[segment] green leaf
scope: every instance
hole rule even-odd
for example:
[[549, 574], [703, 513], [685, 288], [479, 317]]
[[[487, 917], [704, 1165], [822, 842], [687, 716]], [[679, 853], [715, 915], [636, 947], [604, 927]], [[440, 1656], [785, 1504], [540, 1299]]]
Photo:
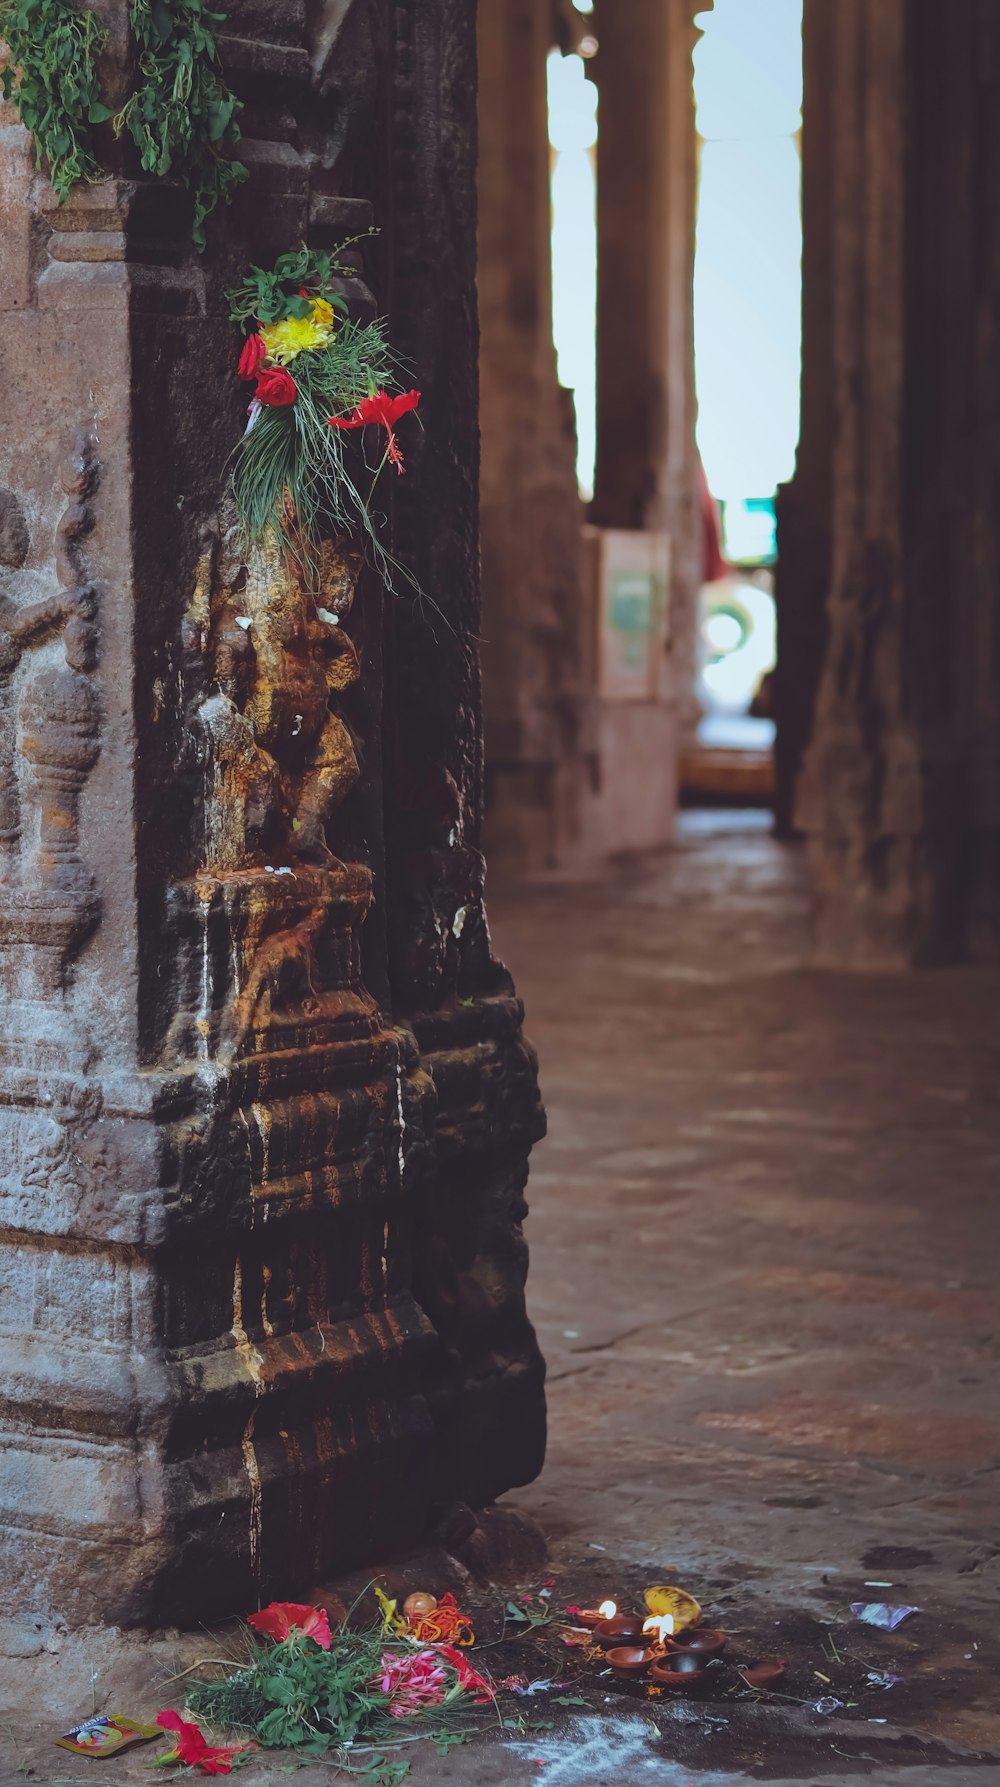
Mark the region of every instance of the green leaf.
[[437, 1754], [442, 1757], [446, 1756], [451, 1749], [471, 1741], [469, 1733], [457, 1731], [441, 1730], [431, 1734]]

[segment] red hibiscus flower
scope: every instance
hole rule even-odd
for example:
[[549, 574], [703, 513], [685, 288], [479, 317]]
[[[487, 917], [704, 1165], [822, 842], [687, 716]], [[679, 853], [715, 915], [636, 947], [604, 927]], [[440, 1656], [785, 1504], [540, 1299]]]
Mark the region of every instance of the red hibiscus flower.
[[472, 1667], [467, 1658], [458, 1647], [448, 1644], [439, 1644], [431, 1647], [453, 1667], [465, 1692], [474, 1693], [477, 1701], [484, 1702], [495, 1700], [495, 1691], [491, 1684]]
[[273, 407], [282, 407], [295, 404], [298, 394], [297, 387], [291, 374], [283, 367], [262, 367], [257, 374], [256, 397], [262, 404]]
[[259, 333], [254, 333], [245, 340], [239, 361], [238, 372], [241, 379], [249, 381], [256, 377], [262, 362], [266, 356], [266, 347]]
[[265, 1609], [248, 1617], [247, 1623], [253, 1630], [271, 1637], [277, 1642], [282, 1642], [296, 1632], [312, 1639], [322, 1649], [328, 1651], [333, 1640], [326, 1611], [313, 1607], [288, 1603], [272, 1603]]
[[339, 429], [352, 429], [373, 424], [383, 426], [387, 433], [387, 456], [401, 475], [405, 469], [402, 455], [395, 437], [394, 425], [400, 416], [416, 408], [420, 400], [421, 393], [416, 389], [392, 398], [384, 389], [362, 400], [350, 416], [345, 418], [328, 417], [329, 426]]
[[160, 1761], [175, 1759], [184, 1765], [194, 1767], [209, 1775], [224, 1775], [232, 1772], [232, 1758], [258, 1746], [252, 1745], [214, 1747], [207, 1744], [198, 1726], [184, 1720], [175, 1712], [169, 1710], [158, 1713], [156, 1722], [160, 1727], [177, 1733], [177, 1743], [173, 1752], [168, 1752]]

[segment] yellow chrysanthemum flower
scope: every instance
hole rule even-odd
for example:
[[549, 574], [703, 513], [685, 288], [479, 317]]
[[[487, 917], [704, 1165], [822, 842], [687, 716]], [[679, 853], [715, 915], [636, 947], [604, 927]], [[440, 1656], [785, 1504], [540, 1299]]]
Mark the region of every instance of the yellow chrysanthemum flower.
[[335, 317], [332, 305], [326, 300], [320, 297], [312, 301], [312, 319], [320, 326], [333, 330]]
[[261, 328], [259, 332], [265, 346], [269, 360], [276, 365], [288, 365], [301, 351], [318, 349], [327, 345], [333, 333], [331, 310], [329, 323], [316, 317], [314, 304], [313, 316], [305, 318], [288, 317], [281, 321]]

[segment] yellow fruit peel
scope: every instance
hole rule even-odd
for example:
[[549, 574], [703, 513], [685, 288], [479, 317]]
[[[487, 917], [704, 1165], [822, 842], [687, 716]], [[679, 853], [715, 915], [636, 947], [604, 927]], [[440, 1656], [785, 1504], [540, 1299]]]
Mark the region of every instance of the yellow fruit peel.
[[675, 1633], [694, 1627], [701, 1621], [702, 1609], [697, 1600], [684, 1590], [670, 1585], [656, 1585], [644, 1590], [644, 1601], [650, 1613], [658, 1617], [669, 1616], [673, 1619]]

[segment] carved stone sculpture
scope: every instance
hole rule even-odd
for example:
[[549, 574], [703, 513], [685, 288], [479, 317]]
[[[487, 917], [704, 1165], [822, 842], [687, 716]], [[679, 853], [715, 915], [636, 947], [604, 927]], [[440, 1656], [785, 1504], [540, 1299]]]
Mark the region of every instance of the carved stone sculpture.
[[204, 654], [212, 691], [200, 709], [214, 781], [207, 802], [206, 868], [233, 870], [270, 854], [277, 858], [330, 864], [335, 860], [326, 838], [326, 825], [359, 778], [358, 762], [350, 732], [329, 702], [358, 680], [357, 653], [342, 624], [350, 612], [361, 565], [360, 554], [325, 541], [315, 577], [308, 579], [275, 541], [240, 556], [236, 530], [231, 528], [220, 545], [211, 547], [202, 561], [191, 617], [196, 641]]

